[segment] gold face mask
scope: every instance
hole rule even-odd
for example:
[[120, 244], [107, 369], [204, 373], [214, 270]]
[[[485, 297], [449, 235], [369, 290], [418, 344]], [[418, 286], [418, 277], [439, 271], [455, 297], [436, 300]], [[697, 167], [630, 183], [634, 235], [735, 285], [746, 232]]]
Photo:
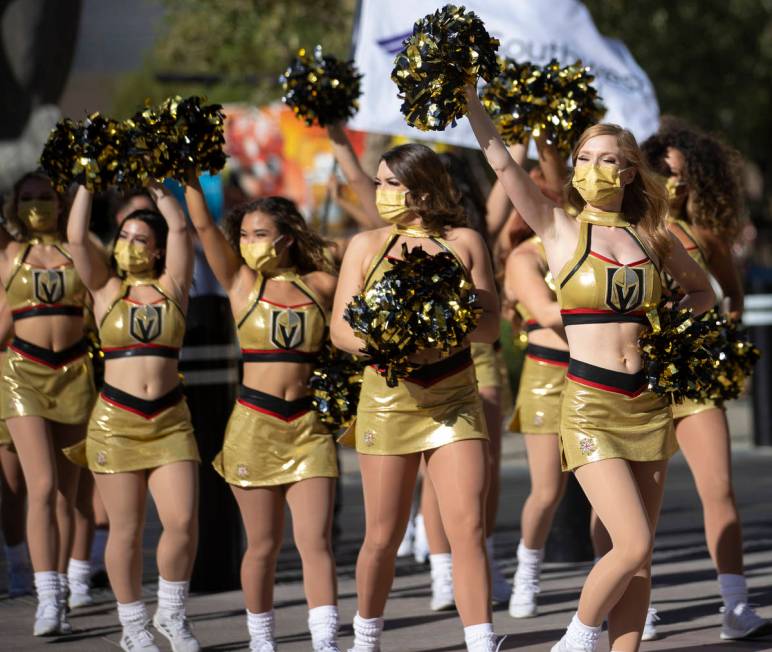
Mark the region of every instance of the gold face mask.
[[18, 203], [17, 212], [19, 220], [23, 223], [28, 231], [32, 233], [49, 233], [56, 230], [58, 218], [56, 201], [51, 200], [20, 200]]
[[116, 242], [114, 250], [114, 258], [119, 269], [127, 274], [136, 275], [148, 272], [153, 268], [154, 260], [146, 245], [135, 242], [130, 242], [124, 239], [121, 239]]
[[615, 198], [623, 192], [620, 176], [620, 173], [624, 171], [613, 165], [596, 165], [583, 163], [575, 166], [572, 181], [573, 186], [588, 204], [603, 204]]
[[261, 241], [250, 243], [240, 243], [240, 252], [247, 266], [255, 271], [263, 273], [270, 273], [277, 269], [280, 256], [277, 252], [275, 245], [284, 237], [282, 236], [273, 241]]
[[379, 187], [376, 190], [376, 206], [381, 218], [390, 223], [398, 224], [401, 220], [410, 210], [406, 204], [407, 191], [392, 190]]
[[671, 176], [666, 179], [665, 184], [668, 196], [668, 199], [670, 203], [676, 202], [682, 198], [686, 186], [685, 182]]

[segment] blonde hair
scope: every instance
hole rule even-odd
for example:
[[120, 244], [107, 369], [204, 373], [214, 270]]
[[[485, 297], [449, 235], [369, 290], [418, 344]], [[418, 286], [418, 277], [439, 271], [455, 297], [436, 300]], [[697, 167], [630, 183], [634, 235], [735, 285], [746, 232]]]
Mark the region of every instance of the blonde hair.
[[[603, 123], [591, 126], [582, 133], [572, 152], [572, 161], [575, 167], [579, 152], [586, 142], [596, 136], [614, 136], [627, 166], [635, 168], [637, 172], [632, 182], [624, 186], [624, 196], [622, 204], [622, 211], [629, 222], [639, 227], [642, 237], [662, 261], [667, 255], [672, 244], [666, 223], [668, 211], [667, 193], [664, 185], [647, 163], [645, 158], [632, 133], [616, 124]], [[570, 205], [580, 211], [587, 204], [569, 181], [567, 192]]]

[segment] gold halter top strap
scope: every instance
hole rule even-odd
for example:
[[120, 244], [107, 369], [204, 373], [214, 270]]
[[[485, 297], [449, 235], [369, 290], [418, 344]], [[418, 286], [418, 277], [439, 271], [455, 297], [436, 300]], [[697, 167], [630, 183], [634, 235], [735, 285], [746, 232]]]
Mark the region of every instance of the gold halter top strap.
[[13, 264], [13, 270], [7, 282], [4, 286], [4, 289], [8, 289], [24, 263], [33, 245], [44, 244], [53, 245], [68, 261], [72, 262], [72, 256], [62, 246], [59, 240], [44, 242], [39, 238], [35, 237], [26, 242], [15, 258]]
[[117, 295], [110, 304], [108, 308], [105, 312], [99, 324], [100, 329], [107, 318], [118, 303], [123, 300], [128, 298], [132, 288], [139, 286], [150, 286], [155, 290], [167, 301], [177, 309], [184, 319], [185, 314], [178, 302], [174, 299], [161, 287], [156, 278], [123, 278], [121, 285], [121, 289]]
[[705, 259], [706, 257], [703, 248], [695, 236], [690, 223], [683, 219], [676, 217], [668, 216], [667, 221], [670, 224], [678, 226], [687, 238]]
[[624, 218], [624, 214], [620, 212], [615, 212], [585, 209], [576, 216], [577, 220], [591, 224], [595, 224], [601, 226], [626, 228], [631, 224]]

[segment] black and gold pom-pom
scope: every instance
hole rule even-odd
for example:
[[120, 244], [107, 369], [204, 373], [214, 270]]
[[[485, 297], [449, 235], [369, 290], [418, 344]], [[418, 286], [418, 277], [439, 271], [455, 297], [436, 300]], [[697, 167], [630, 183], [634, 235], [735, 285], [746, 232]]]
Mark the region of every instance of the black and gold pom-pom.
[[312, 392], [312, 402], [322, 421], [334, 431], [348, 426], [356, 415], [362, 381], [364, 363], [357, 360], [354, 356], [338, 350], [331, 346], [327, 346], [320, 356], [319, 363], [309, 379], [308, 384]]
[[480, 92], [481, 100], [497, 126], [502, 137], [508, 144], [522, 142], [530, 136], [543, 137], [547, 144], [555, 145], [562, 153], [568, 153], [576, 140], [585, 129], [600, 120], [606, 111], [592, 83], [594, 77], [580, 61], [562, 68], [555, 58], [543, 67], [527, 62], [519, 63], [507, 58], [499, 58], [500, 73]]
[[403, 244], [402, 259], [392, 261], [392, 267], [370, 288], [354, 297], [347, 307], [344, 316], [356, 335], [364, 341], [362, 352], [372, 358], [389, 386], [396, 386], [398, 379], [406, 377], [415, 367], [408, 358], [417, 352], [430, 349], [446, 352], [459, 345], [476, 328], [481, 310], [476, 304], [477, 296], [462, 266], [452, 254], [443, 252], [432, 255], [417, 247], [410, 250]]
[[489, 82], [499, 72], [495, 54], [500, 43], [486, 31], [484, 23], [472, 12], [467, 12], [463, 6], [447, 5], [441, 9], [417, 21], [414, 25], [412, 35], [404, 42], [402, 51], [397, 54], [391, 77], [398, 87], [400, 97], [403, 101], [401, 108], [408, 124], [422, 130], [443, 130], [449, 125], [455, 126], [457, 120], [466, 113], [465, 85], [475, 85], [480, 77]]
[[686, 399], [701, 401], [712, 401], [718, 404], [736, 398], [742, 393], [745, 383], [760, 355], [758, 348], [753, 345], [740, 325], [714, 309], [696, 318], [689, 309], [663, 306], [649, 314], [651, 327], [641, 334], [640, 341], [645, 373], [651, 390], [679, 404]]
[[279, 79], [283, 92], [282, 101], [292, 109], [297, 117], [305, 121], [308, 126], [316, 124], [322, 127], [340, 122], [345, 122], [354, 115], [358, 109], [358, 99], [361, 95], [360, 81], [362, 77], [358, 72], [352, 61], [342, 61], [333, 56], [323, 55], [321, 46], [316, 46], [312, 53], [302, 48]]

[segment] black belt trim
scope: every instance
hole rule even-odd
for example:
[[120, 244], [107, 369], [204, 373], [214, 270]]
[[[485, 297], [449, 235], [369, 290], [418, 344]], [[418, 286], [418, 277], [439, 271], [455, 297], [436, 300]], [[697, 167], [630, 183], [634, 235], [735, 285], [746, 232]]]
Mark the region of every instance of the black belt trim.
[[50, 367], [57, 368], [62, 366], [87, 354], [89, 349], [89, 344], [86, 338], [81, 339], [73, 345], [60, 351], [54, 351], [36, 345], [15, 336], [8, 347], [15, 350], [23, 356]]
[[143, 399], [123, 391], [111, 385], [105, 384], [101, 392], [101, 397], [110, 403], [148, 419], [157, 415], [165, 410], [178, 404], [184, 397], [182, 385], [178, 385], [168, 393], [156, 399], [150, 400]]
[[525, 355], [556, 363], [563, 365], [568, 365], [570, 356], [568, 350], [561, 350], [529, 343], [528, 342], [526, 349]]
[[129, 357], [144, 356], [153, 356], [176, 359], [179, 354], [179, 348], [173, 347], [154, 345], [138, 345], [127, 347], [117, 347], [113, 349], [103, 349], [104, 358], [107, 360]]
[[586, 381], [593, 386], [608, 390], [631, 395], [638, 395], [647, 385], [646, 377], [643, 370], [630, 374], [610, 370], [570, 358], [567, 374], [569, 378], [573, 377], [579, 381]]
[[406, 381], [418, 384], [424, 386], [429, 386], [443, 379], [452, 375], [473, 364], [471, 353], [471, 349], [468, 347], [449, 357], [434, 363], [424, 364], [405, 378]]
[[13, 322], [32, 317], [41, 316], [54, 316], [61, 315], [83, 317], [83, 306], [53, 305], [37, 305], [29, 308], [24, 308], [12, 311], [12, 316]]
[[253, 351], [242, 349], [241, 354], [244, 362], [284, 362], [307, 363], [313, 363], [318, 360], [319, 352], [307, 352], [291, 350], [261, 351]]
[[241, 385], [239, 391], [239, 397], [238, 402], [258, 411], [271, 415], [286, 421], [290, 421], [303, 415], [310, 411], [313, 407], [311, 395], [288, 401], [267, 393]]
[[526, 322], [524, 330], [526, 333], [530, 333], [534, 331], [539, 330], [544, 328], [542, 325], [535, 321], [530, 320]]
[[649, 324], [646, 316], [642, 314], [629, 314], [613, 312], [603, 313], [565, 313], [561, 312], [561, 316], [564, 326], [589, 324], [600, 323], [635, 323], [644, 325]]

